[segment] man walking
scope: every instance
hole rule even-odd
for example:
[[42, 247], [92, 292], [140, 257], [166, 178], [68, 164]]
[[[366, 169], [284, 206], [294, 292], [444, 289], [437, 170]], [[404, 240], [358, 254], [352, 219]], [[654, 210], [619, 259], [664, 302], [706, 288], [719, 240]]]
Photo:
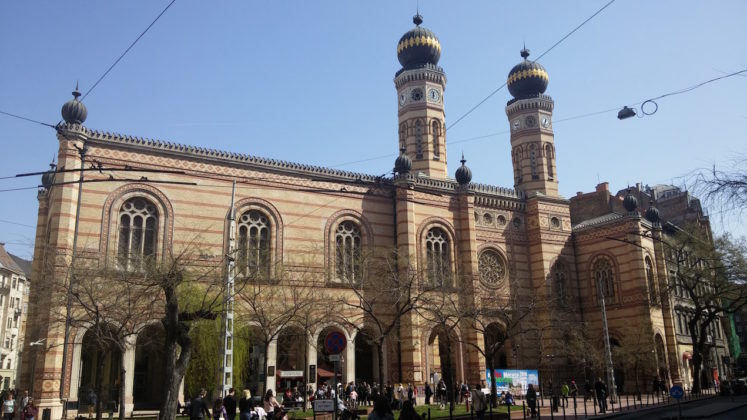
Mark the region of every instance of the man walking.
[[227, 416], [227, 420], [235, 420], [236, 414], [237, 402], [235, 396], [235, 392], [234, 388], [230, 388], [226, 396], [223, 401], [224, 407], [226, 411]]
[[484, 393], [479, 385], [476, 385], [472, 388], [471, 393], [472, 405], [473, 409], [476, 414], [477, 420], [483, 420], [487, 405], [486, 399]]
[[602, 380], [599, 376], [595, 384], [596, 398], [597, 396], [600, 412], [601, 413], [605, 413], [607, 408], [607, 404], [606, 400], [607, 394], [607, 386]]
[[204, 400], [207, 393], [204, 387], [195, 398], [191, 401], [191, 405], [190, 420], [201, 420], [206, 418], [209, 419], [210, 417], [210, 412], [208, 408], [208, 404]]

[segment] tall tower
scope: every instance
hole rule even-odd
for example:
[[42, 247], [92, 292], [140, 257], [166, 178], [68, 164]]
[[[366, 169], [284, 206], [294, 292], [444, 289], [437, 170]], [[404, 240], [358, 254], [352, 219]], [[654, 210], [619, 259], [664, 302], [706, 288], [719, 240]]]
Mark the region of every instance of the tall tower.
[[395, 75], [394, 80], [398, 97], [399, 146], [412, 160], [412, 169], [416, 174], [421, 173], [434, 178], [447, 178], [447, 169], [445, 137], [444, 95], [446, 76], [442, 68], [437, 65], [441, 51], [439, 40], [433, 32], [421, 26], [423, 20], [419, 14], [412, 19], [416, 26], [401, 37], [397, 47], [398, 60], [403, 67]]
[[547, 196], [558, 196], [558, 182], [555, 158], [554, 136], [552, 128], [552, 114], [554, 103], [551, 97], [544, 94], [549, 80], [547, 72], [541, 64], [528, 60], [529, 52], [525, 47], [520, 53], [524, 60], [512, 68], [508, 76], [507, 86], [513, 98], [507, 103], [506, 110], [511, 129], [512, 163], [513, 161], [515, 187], [531, 196], [538, 193]]

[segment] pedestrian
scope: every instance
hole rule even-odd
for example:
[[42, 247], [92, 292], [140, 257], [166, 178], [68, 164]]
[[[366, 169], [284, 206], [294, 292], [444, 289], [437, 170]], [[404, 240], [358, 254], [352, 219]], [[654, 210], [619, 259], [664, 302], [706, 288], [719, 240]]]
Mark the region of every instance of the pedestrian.
[[575, 381], [576, 380], [571, 380], [570, 391], [570, 395], [572, 399], [574, 402], [574, 408], [577, 408], [577, 401], [578, 387]]
[[415, 392], [411, 383], [408, 384], [407, 395], [407, 399], [413, 406], [417, 405], [415, 403]]
[[219, 397], [214, 401], [213, 407], [212, 420], [226, 419], [227, 417], [223, 399]]
[[22, 411], [22, 420], [35, 420], [38, 413], [38, 409], [35, 404], [32, 397], [31, 399], [30, 397], [26, 400], [26, 404]]
[[600, 376], [595, 383], [596, 398], [597, 397], [600, 413], [605, 413], [607, 409], [607, 404], [606, 400], [607, 396], [607, 386], [602, 380]]
[[402, 408], [400, 412], [399, 419], [402, 420], [422, 420], [421, 416], [416, 412], [413, 405], [410, 400], [407, 400], [402, 403]]
[[537, 400], [537, 394], [534, 388], [533, 384], [529, 384], [528, 387], [526, 397], [527, 401], [530, 411], [530, 417], [534, 419], [537, 415], [537, 406], [536, 408]]
[[207, 393], [203, 387], [200, 391], [195, 398], [192, 399], [191, 404], [190, 416], [191, 420], [198, 420], [206, 418], [210, 418], [210, 412], [207, 404], [205, 401], [205, 397]]
[[276, 408], [280, 408], [280, 404], [277, 401], [274, 395], [274, 391], [272, 389], [268, 389], [265, 395], [264, 400], [263, 408], [266, 413], [267, 420], [274, 420], [274, 413]]
[[444, 380], [442, 378], [439, 382], [438, 387], [438, 391], [439, 409], [442, 409], [441, 410], [445, 409], [445, 402], [447, 395], [447, 388]]
[[385, 396], [378, 396], [374, 401], [373, 407], [373, 411], [368, 415], [367, 420], [394, 420], [394, 417], [392, 413], [390, 404]]
[[228, 420], [235, 420], [237, 409], [237, 402], [235, 396], [235, 388], [229, 388], [228, 395], [224, 398], [223, 402]]
[[471, 392], [472, 408], [476, 414], [477, 420], [483, 420], [485, 412], [487, 408], [487, 404], [485, 396], [481, 389], [479, 385], [475, 385]]
[[570, 391], [570, 388], [567, 383], [564, 382], [561, 387], [561, 394], [563, 406], [565, 408], [569, 407], [568, 406], [568, 399]]
[[654, 394], [657, 396], [659, 395], [660, 387], [660, 379], [657, 377], [655, 377], [653, 381], [652, 389]]
[[587, 378], [584, 385], [584, 403], [585, 405], [590, 397], [593, 401], [596, 406], [596, 399], [592, 397], [592, 386]]
[[433, 394], [433, 392], [431, 388], [429, 383], [426, 382], [425, 387], [424, 393], [425, 395], [425, 405], [430, 405], [431, 398]]
[[238, 402], [240, 420], [251, 420], [253, 409], [254, 411], [254, 404], [251, 398], [251, 391], [245, 388], [242, 392], [242, 396]]

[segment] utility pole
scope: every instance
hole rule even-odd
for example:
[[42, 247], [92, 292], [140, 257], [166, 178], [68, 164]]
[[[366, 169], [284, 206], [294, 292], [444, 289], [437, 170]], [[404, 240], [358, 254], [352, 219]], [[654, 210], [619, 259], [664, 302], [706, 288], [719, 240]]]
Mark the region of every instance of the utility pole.
[[75, 278], [74, 266], [75, 262], [79, 227], [81, 202], [82, 196], [82, 187], [84, 180], [84, 173], [85, 159], [88, 149], [84, 139], [82, 147], [75, 146], [78, 151], [80, 158], [80, 165], [78, 185], [78, 192], [74, 227], [73, 240], [71, 255], [71, 261], [68, 282], [68, 287], [66, 301], [65, 323], [63, 347], [63, 360], [61, 372], [59, 397], [63, 405], [62, 410], [63, 414], [63, 418], [67, 418], [67, 401], [65, 398], [65, 391], [67, 371], [67, 358], [69, 346], [71, 308], [72, 304], [73, 282]]
[[617, 392], [614, 377], [614, 369], [612, 359], [606, 311], [604, 292], [601, 287], [601, 281], [598, 277], [597, 282], [597, 290], [599, 294], [600, 300], [603, 328], [605, 351], [605, 360], [607, 376], [607, 381], [609, 385], [609, 396], [612, 403], [616, 401]]
[[233, 332], [234, 310], [234, 291], [235, 281], [234, 277], [235, 263], [235, 236], [236, 226], [234, 205], [236, 181], [234, 179], [232, 189], [231, 202], [227, 218], [229, 231], [228, 236], [228, 252], [226, 255], [227, 266], [226, 267], [226, 280], [224, 292], [223, 325], [223, 342], [221, 383], [218, 385], [221, 392], [221, 396], [225, 397], [232, 386], [233, 354]]

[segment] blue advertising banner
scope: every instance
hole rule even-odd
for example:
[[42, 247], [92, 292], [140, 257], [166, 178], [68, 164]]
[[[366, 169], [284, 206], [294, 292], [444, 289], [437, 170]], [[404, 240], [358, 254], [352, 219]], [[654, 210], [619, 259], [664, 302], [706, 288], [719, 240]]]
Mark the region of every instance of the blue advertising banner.
[[539, 381], [537, 370], [518, 370], [496, 369], [495, 368], [493, 376], [488, 369], [486, 375], [488, 382], [493, 378], [496, 385], [497, 393], [506, 392], [510, 391], [514, 395], [525, 395], [528, 385], [533, 384], [537, 390], [538, 389]]

